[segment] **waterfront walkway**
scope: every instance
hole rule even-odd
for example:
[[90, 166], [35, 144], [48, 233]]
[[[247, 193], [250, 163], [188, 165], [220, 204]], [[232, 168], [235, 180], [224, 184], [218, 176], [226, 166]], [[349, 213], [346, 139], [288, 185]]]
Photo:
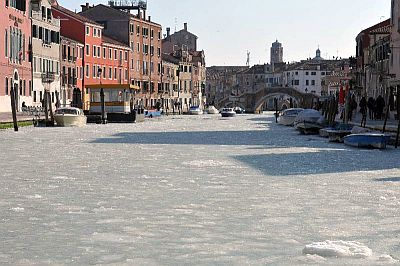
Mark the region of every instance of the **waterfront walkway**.
[[[0, 123], [11, 123], [13, 122], [12, 113], [1, 113], [0, 111]], [[20, 112], [18, 112], [17, 115], [17, 119], [19, 122], [22, 121], [31, 121], [34, 117], [34, 115], [30, 115], [26, 113]]]

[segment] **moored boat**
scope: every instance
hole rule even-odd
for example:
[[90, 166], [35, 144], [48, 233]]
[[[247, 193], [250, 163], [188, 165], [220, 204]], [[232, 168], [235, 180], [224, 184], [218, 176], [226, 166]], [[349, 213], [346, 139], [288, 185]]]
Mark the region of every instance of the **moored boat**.
[[289, 126], [293, 126], [294, 124], [294, 122], [299, 113], [303, 111], [305, 109], [299, 108], [294, 108], [290, 109], [287, 109], [281, 112], [278, 118], [278, 123], [282, 125]]
[[202, 109], [198, 106], [192, 106], [191, 108], [190, 106], [189, 113], [192, 115], [202, 115], [203, 113]]
[[232, 109], [234, 108], [223, 108], [221, 112], [221, 116], [224, 117], [234, 117], [236, 116], [236, 112]]
[[344, 143], [347, 145], [360, 148], [370, 148], [385, 149], [390, 140], [390, 136], [384, 134], [374, 133], [364, 133], [362, 134], [352, 134], [345, 137], [344, 138]]
[[81, 127], [87, 124], [87, 118], [81, 109], [73, 107], [64, 107], [62, 108], [57, 109], [54, 115], [54, 119], [56, 122], [58, 126], [65, 127]]
[[294, 122], [294, 124], [295, 128], [299, 130], [302, 134], [318, 134], [320, 129], [324, 128], [324, 124], [325, 120], [323, 116], [317, 111], [312, 109], [307, 109], [299, 113]]
[[210, 114], [219, 114], [219, 110], [214, 107], [216, 106], [209, 106], [207, 109], [207, 113]]

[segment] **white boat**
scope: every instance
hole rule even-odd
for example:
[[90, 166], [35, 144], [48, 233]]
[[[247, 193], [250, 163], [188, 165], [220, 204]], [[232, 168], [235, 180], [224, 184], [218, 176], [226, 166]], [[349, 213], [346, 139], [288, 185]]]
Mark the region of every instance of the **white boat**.
[[86, 125], [87, 121], [87, 117], [86, 117], [81, 109], [72, 107], [64, 107], [56, 110], [55, 115], [54, 113], [54, 118], [58, 126], [65, 127], [81, 127]]
[[221, 116], [224, 117], [235, 117], [236, 115], [236, 113], [233, 108], [223, 108], [221, 111]]
[[219, 114], [219, 110], [214, 107], [216, 106], [209, 106], [207, 109], [207, 113], [210, 114]]
[[202, 109], [198, 106], [192, 106], [191, 108], [190, 106], [189, 113], [192, 115], [202, 115], [203, 113]]
[[280, 116], [278, 118], [278, 123], [282, 125], [289, 126], [293, 126], [294, 124], [294, 122], [299, 113], [303, 111], [305, 109], [299, 108], [293, 108], [291, 109], [287, 109], [281, 112]]
[[299, 130], [302, 134], [318, 134], [320, 129], [323, 129], [325, 120], [323, 116], [319, 113], [321, 112], [311, 109], [305, 109], [305, 110], [299, 113], [294, 122], [294, 124], [295, 128]]

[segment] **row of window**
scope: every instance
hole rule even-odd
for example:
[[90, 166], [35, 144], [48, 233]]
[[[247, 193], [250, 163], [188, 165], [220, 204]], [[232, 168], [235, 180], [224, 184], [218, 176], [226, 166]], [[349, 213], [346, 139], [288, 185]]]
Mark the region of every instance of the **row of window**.
[[25, 34], [22, 33], [21, 29], [13, 27], [10, 26], [10, 28], [5, 30], [5, 57], [8, 57], [12, 63], [16, 63], [21, 64], [23, 63], [21, 62], [26, 60], [26, 38]]
[[[306, 86], [316, 86], [316, 82], [315, 80], [311, 80], [311, 84], [310, 85], [310, 80], [306, 80], [305, 83]], [[300, 84], [300, 80], [292, 80], [292, 86], [299, 86]]]
[[[141, 33], [143, 37], [147, 38], [150, 34], [150, 38], [154, 39], [154, 30], [152, 29], [148, 30], [150, 29], [145, 27], [140, 28], [140, 25], [136, 25], [136, 35], [139, 36], [140, 34]], [[130, 33], [133, 34], [134, 34], [134, 28], [135, 28], [133, 24], [130, 24]], [[158, 31], [157, 36], [159, 41], [160, 39], [161, 41], [161, 31]]]
[[35, 57], [33, 57], [33, 65], [32, 63], [33, 68], [33, 72], [46, 73], [59, 73], [59, 62], [55, 60], [51, 60], [43, 58]]
[[[30, 79], [28, 82], [28, 88], [26, 80], [20, 80], [18, 88], [19, 88], [19, 95], [24, 96], [31, 96], [32, 88], [32, 83]], [[14, 82], [13, 78], [11, 78], [5, 77], [5, 95], [10, 95], [11, 93], [11, 89], [14, 84]]]
[[[153, 57], [155, 53], [155, 48], [152, 44], [151, 46], [147, 44], [143, 43], [142, 46], [141, 46], [139, 42], [137, 43], [136, 48], [136, 50], [135, 48], [134, 41], [133, 43], [132, 41], [130, 46], [132, 51], [135, 52], [135, 50], [139, 53], [142, 51], [142, 53], [146, 55], [150, 53]], [[157, 56], [160, 57], [161, 55], [161, 49], [159, 46], [157, 49]]]
[[86, 35], [90, 37], [92, 32], [92, 36], [97, 38], [101, 38], [102, 34], [101, 29], [99, 28], [86, 26]]
[[41, 27], [42, 26], [33, 25], [32, 28], [32, 36], [33, 38], [37, 38], [43, 41], [43, 43], [48, 44], [54, 43], [59, 44], [60, 42], [60, 33]]
[[8, 7], [12, 7], [23, 12], [25, 12], [27, 8], [26, 5], [26, 1], [24, 0], [6, 0], [5, 2], [5, 6]]
[[[110, 48], [108, 50], [108, 56], [107, 53], [107, 48], [102, 48], [99, 46], [93, 45], [92, 50], [92, 56], [95, 57], [99, 58], [103, 57], [103, 59], [118, 60], [122, 61], [123, 60], [128, 61], [129, 54], [128, 51], [123, 52], [123, 50], [119, 50]], [[86, 55], [89, 56], [91, 55], [90, 51], [91, 53], [90, 45], [86, 44]]]
[[[317, 74], [317, 72], [310, 72], [306, 71], [305, 74], [307, 76], [311, 74], [311, 76], [316, 76]], [[330, 72], [323, 72], [325, 71], [321, 72], [321, 76], [330, 75]], [[296, 72], [292, 72], [291, 74], [297, 76], [299, 75], [299, 73], [297, 70]], [[287, 76], [291, 75], [290, 74], [290, 72], [287, 72]]]
[[[129, 74], [128, 69], [124, 69], [124, 72], [122, 68], [115, 68], [97, 65], [92, 65], [92, 69], [88, 63], [85, 68], [85, 76], [88, 78], [92, 77], [92, 78], [96, 79], [105, 78], [103, 79], [118, 80], [128, 80], [129, 76]], [[83, 71], [81, 67], [81, 74], [80, 78], [82, 79], [83, 75]], [[90, 70], [92, 70], [91, 72], [90, 74]]]

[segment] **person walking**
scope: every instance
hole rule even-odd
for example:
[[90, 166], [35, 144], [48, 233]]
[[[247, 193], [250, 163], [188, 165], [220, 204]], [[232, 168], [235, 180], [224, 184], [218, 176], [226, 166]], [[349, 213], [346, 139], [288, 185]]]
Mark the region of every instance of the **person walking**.
[[377, 119], [379, 119], [379, 120], [383, 118], [382, 115], [383, 115], [383, 111], [385, 106], [385, 102], [384, 98], [380, 95], [379, 95], [376, 101], [376, 105]]
[[364, 95], [360, 101], [359, 105], [360, 109], [360, 113], [364, 116], [362, 117], [366, 116], [367, 110], [367, 101], [365, 97]]
[[367, 104], [368, 109], [369, 113], [369, 117], [371, 121], [372, 120], [376, 117], [374, 115], [375, 113], [375, 101], [373, 97], [369, 97]]
[[352, 121], [353, 117], [353, 113], [356, 113], [357, 108], [358, 104], [357, 106], [357, 101], [355, 100], [355, 96], [353, 95], [350, 101], [349, 119], [349, 121]]

